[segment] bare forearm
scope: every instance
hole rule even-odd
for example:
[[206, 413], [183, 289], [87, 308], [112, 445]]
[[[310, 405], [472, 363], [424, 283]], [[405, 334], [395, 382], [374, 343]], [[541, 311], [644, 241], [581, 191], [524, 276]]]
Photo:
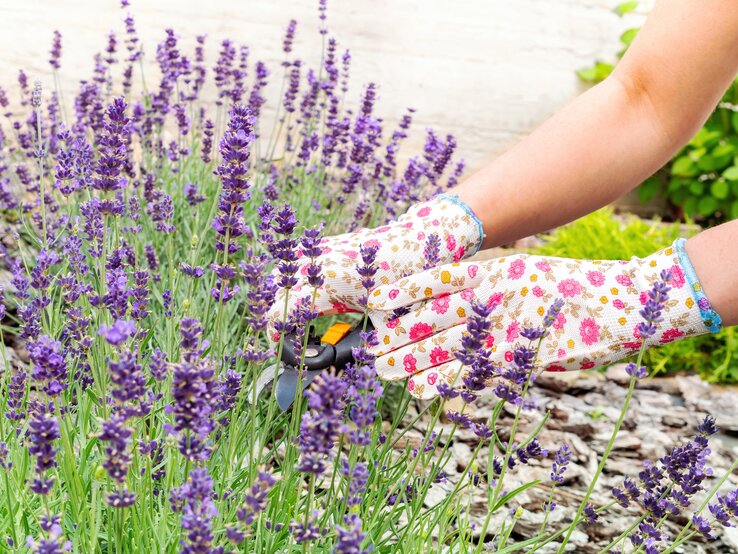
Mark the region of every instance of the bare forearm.
[[738, 325], [738, 246], [738, 219], [704, 231], [687, 241], [686, 250], [705, 294], [714, 308], [721, 317], [725, 326]]
[[483, 221], [487, 237], [485, 246], [494, 246], [568, 222], [608, 203], [634, 187], [668, 161], [697, 131], [707, 118], [738, 71], [738, 11], [734, 0], [657, 0], [651, 15], [612, 75], [602, 83], [579, 96], [510, 150], [457, 187], [456, 192], [473, 208]]
[[644, 105], [634, 102], [618, 79], [610, 78], [579, 96], [515, 146], [458, 186], [455, 192], [473, 208], [483, 223], [487, 237], [484, 247], [500, 245], [569, 222], [614, 200], [649, 176], [668, 160], [677, 147], [655, 126]]

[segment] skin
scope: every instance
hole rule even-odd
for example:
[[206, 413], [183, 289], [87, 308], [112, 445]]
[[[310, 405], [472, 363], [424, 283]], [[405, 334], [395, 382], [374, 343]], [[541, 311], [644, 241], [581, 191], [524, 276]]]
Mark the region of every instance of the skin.
[[[483, 247], [496, 246], [562, 225], [606, 205], [632, 189], [670, 160], [700, 129], [738, 72], [738, 3], [734, 0], [659, 0], [631, 46], [610, 76], [569, 103], [519, 143], [455, 188], [454, 192], [473, 209], [482, 221], [486, 235]], [[738, 266], [738, 224], [736, 220], [705, 231], [687, 241], [687, 251], [706, 294], [726, 326], [738, 324], [738, 287], [736, 281]]]

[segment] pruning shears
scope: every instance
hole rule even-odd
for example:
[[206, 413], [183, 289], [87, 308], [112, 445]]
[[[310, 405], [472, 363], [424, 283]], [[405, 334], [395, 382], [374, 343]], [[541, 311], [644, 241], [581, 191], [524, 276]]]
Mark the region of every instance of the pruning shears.
[[[275, 394], [278, 405], [285, 412], [294, 401], [299, 383], [303, 390], [321, 373], [332, 368], [341, 370], [354, 360], [352, 349], [361, 345], [362, 326], [353, 327], [346, 322], [336, 322], [322, 336], [318, 337], [311, 333], [304, 349], [304, 355], [294, 349], [294, 333], [285, 336], [278, 371]], [[257, 384], [257, 389], [260, 390], [274, 378], [274, 365], [267, 368]], [[372, 330], [371, 323], [367, 322], [366, 332]], [[304, 372], [301, 381], [299, 374], [300, 369]]]

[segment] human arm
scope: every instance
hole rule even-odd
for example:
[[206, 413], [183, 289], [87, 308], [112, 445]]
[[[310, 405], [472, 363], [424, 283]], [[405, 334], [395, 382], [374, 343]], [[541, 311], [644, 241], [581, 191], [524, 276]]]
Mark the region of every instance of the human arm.
[[524, 139], [459, 185], [453, 191], [474, 210], [483, 222], [486, 238], [483, 247], [492, 247], [559, 226], [607, 204], [633, 188], [663, 165], [694, 135], [710, 114], [738, 71], [738, 11], [734, 0], [658, 0], [647, 21], [620, 62], [610, 76], [566, 105]]

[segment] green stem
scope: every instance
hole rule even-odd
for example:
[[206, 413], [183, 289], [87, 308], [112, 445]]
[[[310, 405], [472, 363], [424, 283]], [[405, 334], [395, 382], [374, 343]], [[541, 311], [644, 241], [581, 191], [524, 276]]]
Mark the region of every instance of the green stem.
[[[603, 470], [610, 453], [612, 450], [619, 431], [624, 419], [631, 401], [637, 378], [634, 371], [631, 377], [628, 390], [620, 414], [594, 476], [580, 505], [573, 522], [569, 525], [567, 534], [558, 550], [557, 554], [562, 554], [567, 544], [570, 539], [579, 518], [582, 514], [587, 503]], [[640, 368], [645, 350], [645, 339], [643, 339], [636, 363], [636, 368]]]

